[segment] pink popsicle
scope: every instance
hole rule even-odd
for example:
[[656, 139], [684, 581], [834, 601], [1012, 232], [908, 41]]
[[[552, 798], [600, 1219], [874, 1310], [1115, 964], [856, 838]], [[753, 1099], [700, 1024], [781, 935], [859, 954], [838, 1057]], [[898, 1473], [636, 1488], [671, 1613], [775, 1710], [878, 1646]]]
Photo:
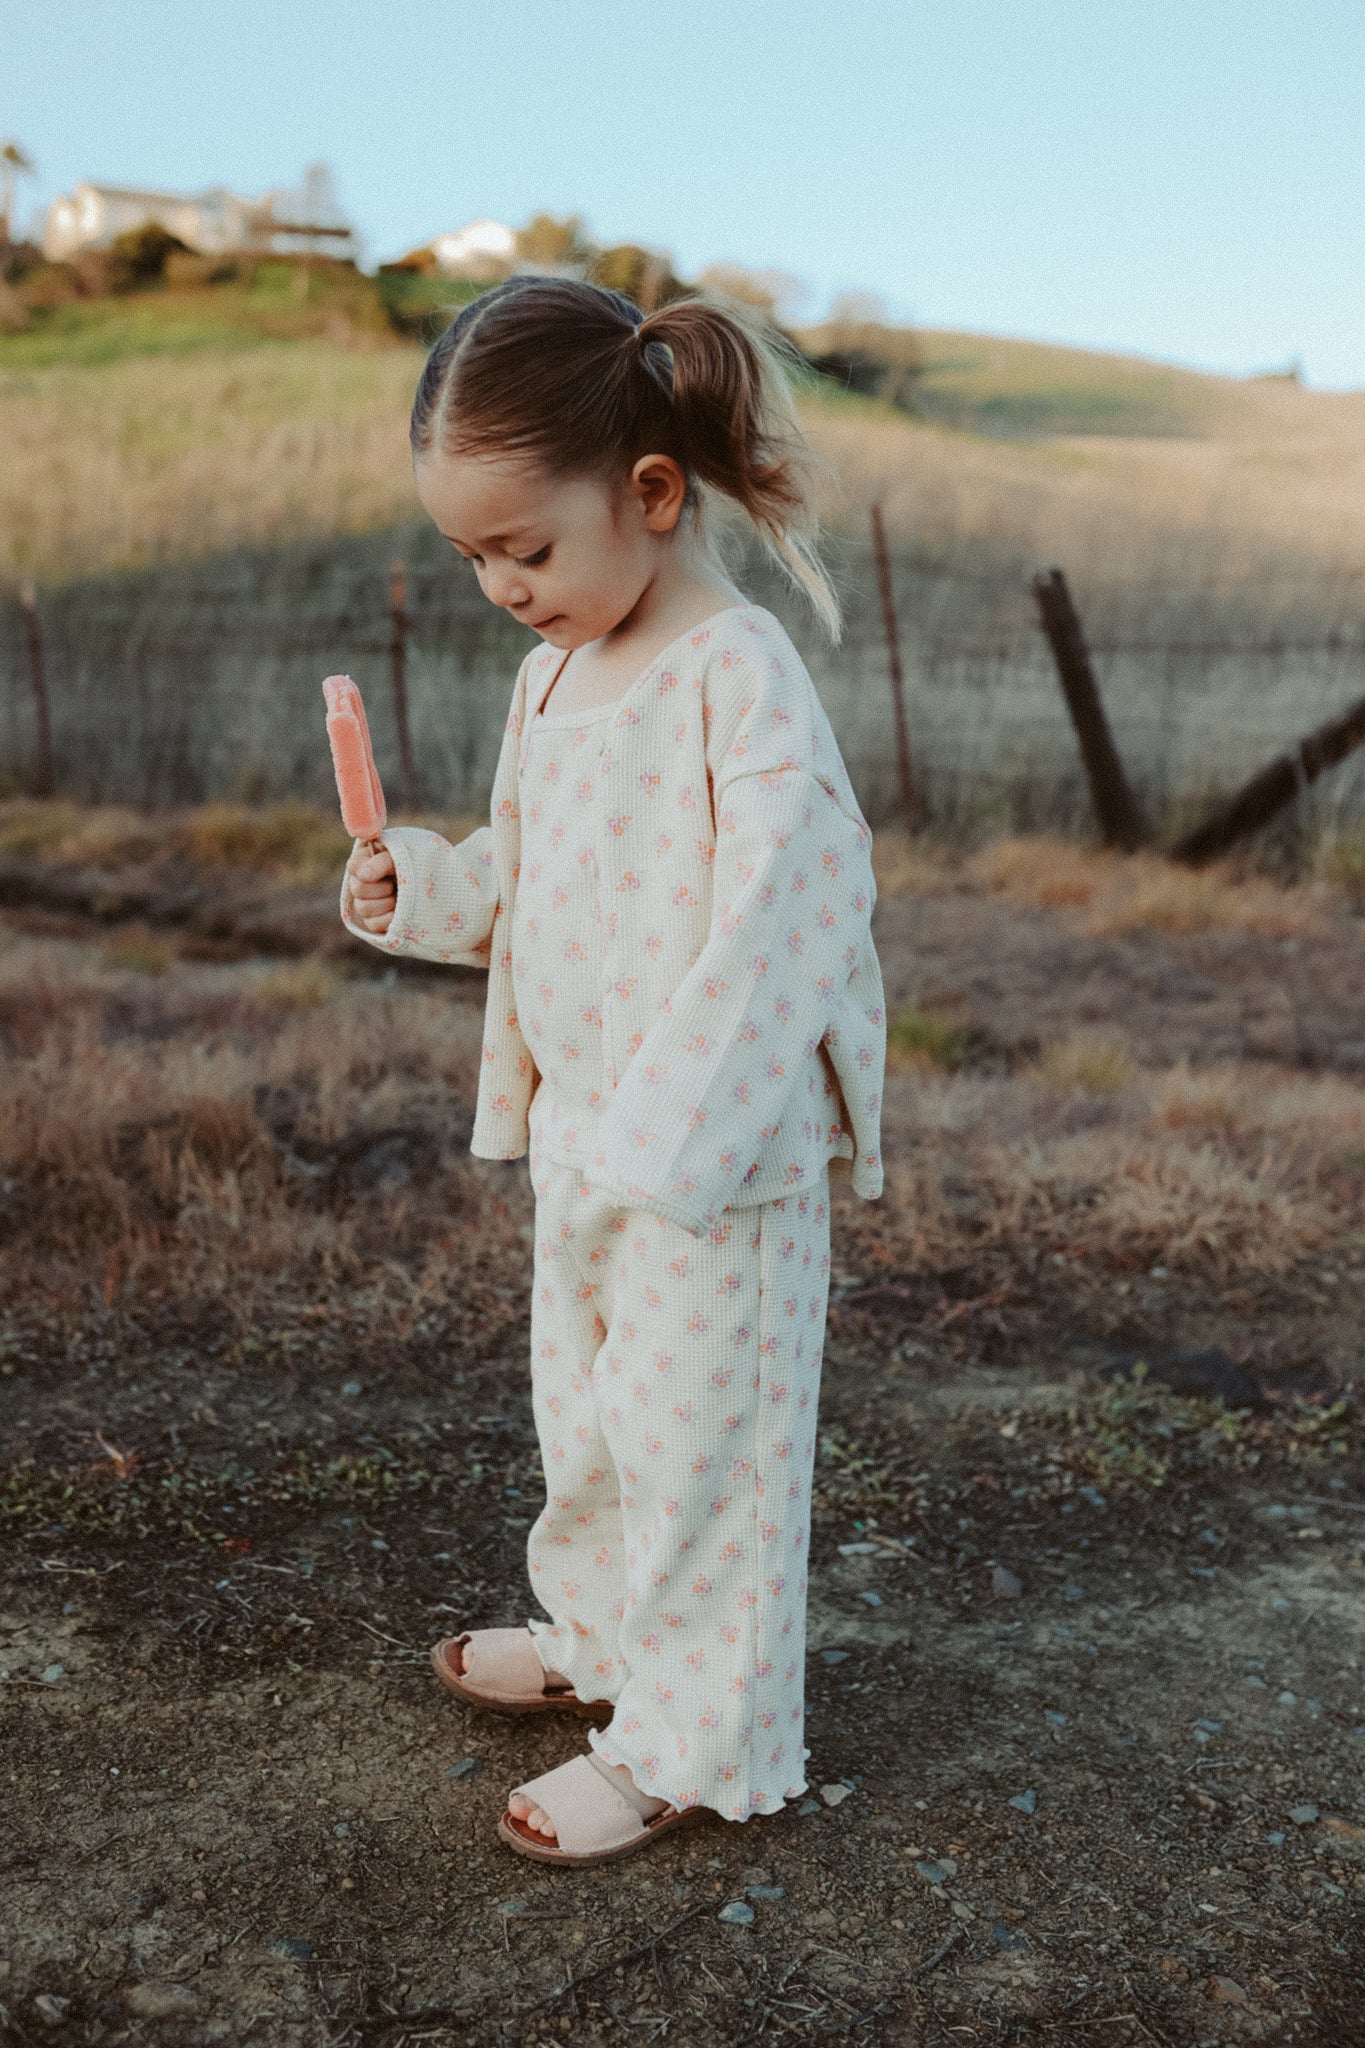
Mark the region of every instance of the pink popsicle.
[[375, 767], [366, 716], [360, 691], [348, 675], [326, 677], [323, 686], [327, 707], [326, 721], [344, 824], [353, 837], [377, 849], [386, 823], [386, 807], [380, 779]]

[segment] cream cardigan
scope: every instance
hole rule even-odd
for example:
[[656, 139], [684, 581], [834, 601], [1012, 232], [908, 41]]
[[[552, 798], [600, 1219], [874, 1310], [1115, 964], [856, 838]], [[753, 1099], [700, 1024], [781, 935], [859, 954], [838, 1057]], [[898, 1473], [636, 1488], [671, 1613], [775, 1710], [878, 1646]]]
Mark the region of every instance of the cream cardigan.
[[[718, 614], [664, 649], [593, 731], [577, 793], [595, 821], [605, 947], [600, 1008], [607, 1103], [591, 1142], [591, 1180], [702, 1235], [727, 1206], [764, 1201], [802, 1184], [825, 1157], [849, 1158], [853, 1192], [869, 1200], [881, 1194], [880, 1111], [885, 1059], [885, 993], [869, 926], [876, 895], [870, 860], [871, 837], [814, 683], [780, 623], [764, 609], [746, 604]], [[490, 822], [456, 845], [423, 828], [391, 828], [383, 835], [397, 868], [397, 906], [387, 934], [368, 934], [341, 907], [348, 930], [383, 951], [490, 970], [472, 1149], [480, 1158], [517, 1159], [529, 1148], [528, 1108], [540, 1077], [516, 1016], [509, 937], [520, 865], [520, 788], [528, 728], [562, 663], [561, 651], [545, 645], [529, 653], [518, 674], [492, 791]], [[810, 1124], [810, 1061], [820, 1062], [832, 1119], [827, 1134]]]

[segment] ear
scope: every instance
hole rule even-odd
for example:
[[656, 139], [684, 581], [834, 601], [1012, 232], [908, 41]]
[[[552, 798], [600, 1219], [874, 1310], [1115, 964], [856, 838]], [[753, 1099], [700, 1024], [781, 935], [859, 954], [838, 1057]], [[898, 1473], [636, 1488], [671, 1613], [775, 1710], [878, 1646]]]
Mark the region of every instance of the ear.
[[687, 494], [687, 477], [681, 465], [672, 457], [660, 454], [647, 454], [637, 461], [631, 471], [629, 490], [641, 507], [647, 529], [657, 533], [667, 533], [675, 528], [682, 514]]

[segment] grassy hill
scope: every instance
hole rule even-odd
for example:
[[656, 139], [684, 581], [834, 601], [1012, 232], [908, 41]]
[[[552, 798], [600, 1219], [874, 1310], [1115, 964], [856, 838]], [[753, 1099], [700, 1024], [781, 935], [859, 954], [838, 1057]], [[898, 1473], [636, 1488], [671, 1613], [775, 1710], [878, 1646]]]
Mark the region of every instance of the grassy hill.
[[[433, 326], [464, 293], [450, 283], [317, 272], [278, 261], [211, 288], [168, 288], [56, 303], [33, 315], [25, 331], [0, 335], [0, 441], [10, 456], [0, 473], [0, 572], [56, 577], [211, 553], [233, 545], [373, 530], [414, 511], [404, 425], [421, 353], [411, 331]], [[1307, 392], [1286, 381], [1221, 379], [1134, 358], [930, 329], [909, 339], [922, 364], [914, 389], [919, 418], [813, 379], [802, 401], [811, 436], [828, 463], [825, 511], [832, 524], [861, 530], [874, 496], [908, 541], [963, 559], [982, 543], [1020, 563], [1043, 555], [1121, 575], [1164, 574], [1173, 556], [1188, 570], [1255, 575], [1267, 561], [1345, 572], [1365, 557], [1365, 396]]]

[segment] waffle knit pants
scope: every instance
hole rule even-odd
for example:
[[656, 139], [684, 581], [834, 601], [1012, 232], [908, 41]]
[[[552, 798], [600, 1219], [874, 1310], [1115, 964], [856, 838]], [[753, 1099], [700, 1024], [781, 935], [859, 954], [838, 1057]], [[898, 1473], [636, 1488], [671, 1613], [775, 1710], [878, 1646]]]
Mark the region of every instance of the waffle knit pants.
[[803, 1695], [810, 1492], [830, 1266], [828, 1169], [799, 1194], [725, 1212], [705, 1237], [593, 1188], [582, 1169], [532, 1158], [537, 1207], [532, 1329], [533, 1398], [548, 1498], [527, 1545], [532, 1589], [551, 1619], [529, 1623], [542, 1663], [566, 1676], [580, 1697], [613, 1701], [611, 1726], [588, 1737], [607, 1762], [627, 1765], [639, 1786], [678, 1806], [704, 1805], [733, 1820], [775, 1811], [806, 1788]]

